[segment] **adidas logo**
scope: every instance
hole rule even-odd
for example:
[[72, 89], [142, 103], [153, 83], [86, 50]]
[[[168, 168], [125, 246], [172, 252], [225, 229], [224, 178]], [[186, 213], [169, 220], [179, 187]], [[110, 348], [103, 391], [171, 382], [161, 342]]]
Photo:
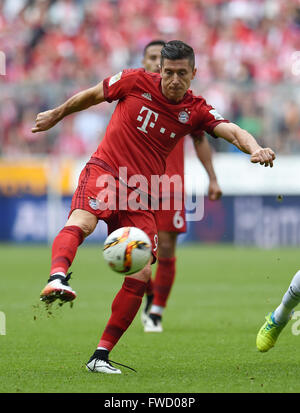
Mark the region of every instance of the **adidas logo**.
[[148, 100], [152, 101], [152, 97], [150, 93], [146, 93], [146, 92], [142, 94], [142, 97], [146, 98]]

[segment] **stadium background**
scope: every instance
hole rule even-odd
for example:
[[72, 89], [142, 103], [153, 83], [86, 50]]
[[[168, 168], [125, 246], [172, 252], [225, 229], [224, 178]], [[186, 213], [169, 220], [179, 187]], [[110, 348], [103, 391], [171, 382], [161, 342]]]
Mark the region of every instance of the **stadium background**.
[[[179, 242], [232, 243], [239, 245], [253, 245], [265, 248], [300, 245], [300, 93], [300, 7], [298, 1], [270, 0], [205, 0], [14, 0], [0, 1], [0, 49], [5, 55], [5, 71], [0, 78], [0, 241], [47, 243], [51, 241], [65, 221], [73, 192], [81, 169], [102, 138], [114, 105], [104, 104], [69, 117], [47, 133], [32, 134], [31, 130], [37, 113], [57, 105], [76, 92], [92, 85], [124, 68], [141, 66], [143, 46], [153, 39], [180, 39], [194, 46], [198, 71], [191, 88], [203, 96], [223, 115], [253, 133], [260, 143], [275, 150], [277, 158], [274, 168], [269, 170], [249, 163], [249, 158], [220, 140], [209, 139], [213, 149], [215, 170], [224, 193], [223, 200], [213, 203], [205, 199], [204, 219], [198, 222], [190, 222], [187, 234], [180, 236]], [[188, 196], [205, 193], [207, 186], [206, 174], [195, 156], [189, 137], [186, 141], [186, 173], [191, 179], [186, 180]], [[106, 226], [101, 223], [88, 242], [101, 242], [106, 234]]]

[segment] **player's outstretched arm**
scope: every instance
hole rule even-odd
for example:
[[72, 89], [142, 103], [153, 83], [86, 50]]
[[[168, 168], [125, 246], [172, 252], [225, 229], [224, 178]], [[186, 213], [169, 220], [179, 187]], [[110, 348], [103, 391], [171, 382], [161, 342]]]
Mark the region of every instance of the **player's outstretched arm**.
[[62, 119], [66, 116], [75, 112], [81, 111], [95, 105], [105, 101], [103, 87], [103, 82], [100, 82], [99, 84], [93, 87], [80, 92], [76, 94], [69, 99], [61, 105], [51, 110], [46, 111], [38, 114], [35, 123], [35, 127], [32, 128], [32, 132], [34, 133], [47, 130], [51, 128], [55, 125]]
[[208, 196], [210, 200], [218, 200], [222, 196], [222, 192], [217, 180], [212, 161], [211, 149], [207, 139], [202, 130], [201, 133], [191, 134], [193, 140], [196, 153], [198, 158], [203, 165], [208, 175], [209, 179]]
[[259, 163], [262, 165], [273, 167], [273, 162], [275, 158], [275, 153], [269, 148], [262, 148], [257, 142], [253, 136], [245, 130], [240, 128], [239, 126], [233, 123], [224, 123], [226, 122], [218, 124], [214, 129], [214, 132], [216, 136], [223, 138], [229, 142], [233, 144], [239, 149], [244, 152], [251, 155], [251, 162], [255, 163]]

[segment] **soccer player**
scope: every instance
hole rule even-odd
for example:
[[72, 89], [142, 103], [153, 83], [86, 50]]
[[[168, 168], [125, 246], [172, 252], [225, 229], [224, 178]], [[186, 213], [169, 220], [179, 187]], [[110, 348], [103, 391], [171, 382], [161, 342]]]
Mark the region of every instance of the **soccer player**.
[[[146, 290], [146, 304], [141, 314], [141, 317], [145, 332], [162, 332], [162, 315], [165, 308], [175, 279], [176, 269], [176, 257], [175, 257], [177, 238], [178, 234], [186, 232], [185, 209], [174, 209], [174, 201], [176, 196], [174, 186], [171, 186], [169, 195], [170, 201], [170, 210], [165, 210], [161, 209], [156, 212], [156, 218], [158, 234], [158, 244], [157, 257], [158, 263], [154, 281], [150, 278]], [[208, 175], [209, 179], [208, 196], [210, 200], [216, 200], [221, 197], [222, 192], [218, 184], [212, 161], [210, 146], [202, 131], [197, 132], [199, 133], [194, 132], [192, 136], [197, 156], [202, 163]], [[171, 178], [173, 176], [180, 176], [182, 184], [184, 183], [184, 140], [182, 138], [167, 158], [165, 174]], [[160, 40], [154, 40], [147, 44], [144, 49], [143, 58], [143, 66], [148, 72], [160, 73], [160, 68], [161, 51], [166, 42]], [[180, 192], [179, 196], [184, 200], [184, 186], [178, 189]]]
[[[45, 131], [53, 127], [65, 117], [73, 113], [104, 102], [118, 101], [109, 123], [104, 137], [97, 149], [82, 171], [79, 180], [78, 186], [72, 199], [71, 210], [65, 226], [58, 234], [53, 242], [50, 275], [47, 284], [41, 293], [41, 299], [48, 304], [59, 298], [62, 302], [74, 300], [77, 295], [68, 283], [70, 277], [68, 270], [72, 263], [78, 248], [85, 238], [93, 232], [100, 218], [108, 224], [108, 233], [123, 226], [135, 226], [145, 231], [152, 243], [153, 262], [155, 261], [157, 245], [156, 223], [154, 212], [150, 207], [137, 209], [132, 207], [130, 201], [137, 195], [145, 199], [144, 194], [151, 196], [150, 182], [153, 177], [159, 177], [164, 173], [166, 158], [181, 138], [195, 130], [204, 130], [216, 137], [220, 137], [230, 142], [249, 155], [251, 162], [272, 167], [276, 154], [269, 148], [262, 148], [251, 134], [221, 117], [201, 96], [195, 96], [189, 89], [191, 81], [196, 74], [194, 51], [191, 47], [180, 41], [174, 40], [166, 44], [161, 51], [161, 75], [147, 72], [143, 69], [128, 69], [106, 79], [95, 86], [76, 94], [58, 107], [38, 114], [32, 132]], [[108, 355], [132, 322], [140, 307], [147, 283], [151, 275], [151, 261], [141, 271], [126, 277], [111, 306], [111, 315], [101, 337], [97, 348], [86, 365], [89, 371], [120, 375], [120, 370], [112, 366]], [[128, 207], [124, 208], [124, 192], [127, 192]], [[120, 198], [121, 205], [112, 197], [111, 193]], [[107, 196], [102, 198], [103, 192], [107, 191]], [[135, 184], [138, 176], [140, 185]]]
[[288, 289], [284, 295], [280, 304], [273, 312], [269, 313], [266, 317], [266, 321], [260, 329], [257, 335], [256, 344], [258, 350], [262, 352], [266, 352], [275, 345], [278, 337], [282, 330], [287, 324], [291, 318], [293, 313], [293, 309], [300, 303], [300, 271], [298, 271], [293, 278]]

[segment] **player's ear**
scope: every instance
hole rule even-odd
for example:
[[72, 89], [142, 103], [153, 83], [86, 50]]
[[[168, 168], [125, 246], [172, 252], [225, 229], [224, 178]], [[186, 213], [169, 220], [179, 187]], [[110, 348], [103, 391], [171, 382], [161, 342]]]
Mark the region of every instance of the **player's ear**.
[[163, 68], [163, 62], [162, 59], [159, 66], [160, 70], [160, 74], [162, 74]]
[[193, 80], [195, 76], [197, 71], [197, 68], [194, 68], [192, 74], [192, 78]]

